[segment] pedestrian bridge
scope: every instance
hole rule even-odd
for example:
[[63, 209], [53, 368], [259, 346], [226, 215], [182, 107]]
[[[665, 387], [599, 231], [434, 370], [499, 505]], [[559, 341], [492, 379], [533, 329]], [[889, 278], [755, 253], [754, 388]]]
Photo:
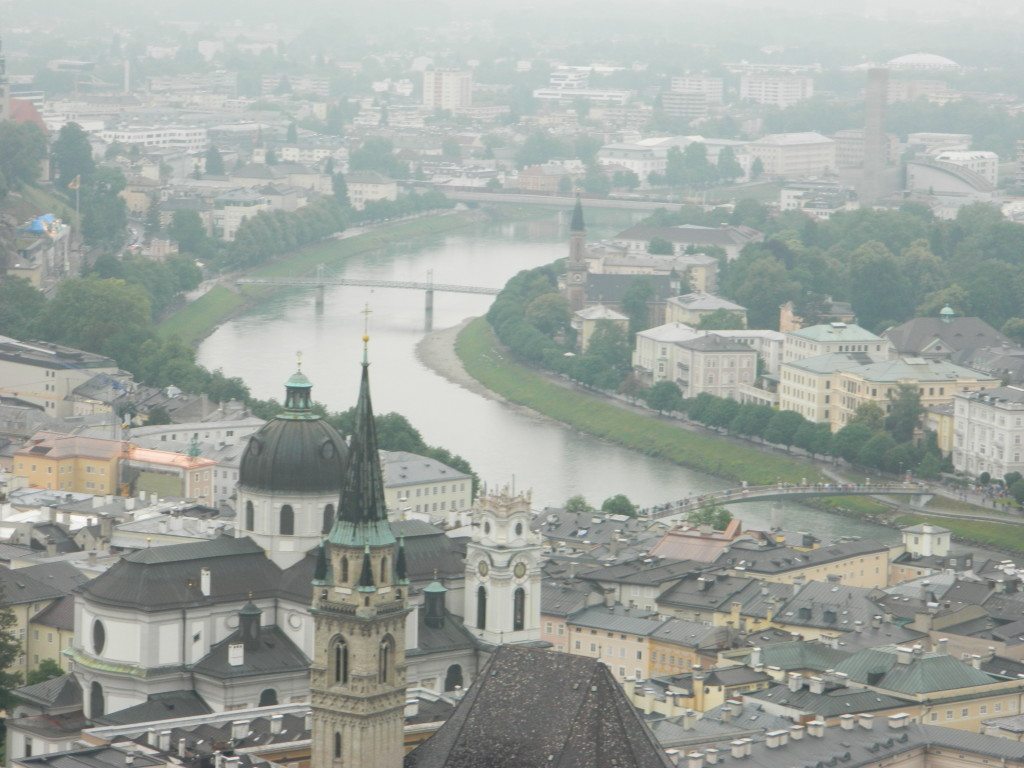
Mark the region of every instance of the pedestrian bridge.
[[642, 510], [641, 515], [651, 519], [659, 519], [689, 512], [713, 505], [724, 506], [732, 504], [779, 499], [807, 497], [860, 496], [894, 495], [922, 497], [916, 500], [911, 498], [912, 505], [923, 506], [932, 495], [926, 484], [910, 482], [906, 483], [876, 483], [864, 484], [820, 483], [804, 485], [784, 484], [740, 487], [669, 502]]

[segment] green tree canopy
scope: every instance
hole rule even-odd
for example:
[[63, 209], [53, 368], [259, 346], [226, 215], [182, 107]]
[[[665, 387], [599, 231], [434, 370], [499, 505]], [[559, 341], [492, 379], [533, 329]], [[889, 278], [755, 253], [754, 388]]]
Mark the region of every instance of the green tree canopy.
[[582, 495], [574, 495], [565, 502], [565, 511], [571, 513], [588, 513], [593, 511], [593, 508]]
[[745, 327], [741, 316], [724, 308], [720, 308], [702, 317], [697, 327], [702, 330], [739, 330]]
[[225, 165], [222, 155], [219, 150], [215, 145], [211, 145], [205, 153], [205, 172], [209, 175], [214, 175], [221, 176], [225, 174]]
[[47, 658], [40, 661], [38, 666], [27, 673], [26, 680], [26, 685], [33, 685], [44, 682], [51, 679], [62, 676], [64, 672], [57, 661], [51, 658]]
[[92, 151], [87, 134], [77, 123], [69, 122], [63, 126], [53, 144], [51, 154], [55, 170], [57, 183], [62, 188], [67, 188], [68, 184], [77, 177], [81, 177], [81, 184], [87, 185], [96, 169], [92, 155]]
[[654, 384], [643, 393], [643, 398], [649, 407], [661, 413], [678, 412], [683, 410], [683, 398], [680, 389], [673, 381], [664, 380]]
[[726, 529], [733, 518], [732, 513], [724, 507], [714, 504], [709, 504], [689, 513], [687, 517], [687, 521], [694, 525], [703, 525], [710, 526], [713, 530], [722, 531]]
[[647, 250], [649, 254], [660, 255], [674, 255], [674, 245], [669, 241], [659, 237], [654, 237], [648, 244]]
[[637, 507], [630, 501], [628, 497], [622, 494], [618, 494], [604, 500], [601, 507], [602, 511], [608, 514], [624, 515], [631, 517], [635, 517], [637, 512]]
[[530, 302], [526, 309], [525, 318], [541, 332], [548, 336], [552, 336], [565, 331], [569, 328], [570, 318], [570, 309], [567, 301], [559, 292], [555, 291], [538, 296]]
[[899, 384], [896, 394], [890, 397], [891, 402], [888, 414], [885, 418], [885, 428], [899, 444], [911, 441], [918, 426], [923, 410], [919, 388], [913, 385]]

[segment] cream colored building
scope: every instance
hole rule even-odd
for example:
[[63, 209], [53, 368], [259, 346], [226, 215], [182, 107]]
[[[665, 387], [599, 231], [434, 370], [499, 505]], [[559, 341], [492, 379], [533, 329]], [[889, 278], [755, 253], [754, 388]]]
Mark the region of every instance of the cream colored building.
[[43, 407], [47, 416], [58, 418], [73, 415], [74, 403], [68, 399], [76, 388], [101, 373], [118, 375], [118, 367], [113, 360], [99, 355], [51, 343], [30, 343], [0, 336], [0, 396], [15, 397]]
[[900, 384], [918, 388], [921, 405], [925, 408], [952, 402], [955, 395], [999, 387], [1000, 381], [972, 370], [944, 361], [911, 357], [873, 363], [842, 371], [833, 384], [834, 390], [830, 413], [832, 430], [837, 431], [848, 423], [860, 405], [874, 401], [887, 413], [891, 407], [891, 399], [897, 395]]
[[747, 146], [749, 154], [762, 162], [764, 175], [775, 177], [796, 178], [816, 178], [835, 172], [837, 165], [835, 141], [815, 132], [802, 132], [767, 135]]
[[368, 202], [383, 201], [396, 201], [398, 196], [398, 186], [395, 180], [374, 171], [353, 171], [345, 175], [345, 179], [350, 203], [355, 210], [363, 210]]
[[830, 423], [834, 404], [833, 388], [841, 371], [871, 363], [870, 359], [863, 354], [835, 353], [794, 360], [780, 365], [778, 393], [780, 410], [797, 412], [809, 421], [817, 423]]
[[995, 478], [1000, 478], [1013, 471], [1024, 473], [1024, 388], [1007, 386], [974, 393], [957, 393], [953, 399], [953, 464], [955, 469], [975, 476], [987, 471]]
[[810, 76], [788, 73], [750, 72], [742, 75], [740, 79], [740, 99], [777, 107], [782, 110], [814, 95], [814, 81]]
[[586, 352], [591, 338], [602, 322], [610, 323], [624, 332], [628, 332], [629, 324], [629, 317], [601, 304], [596, 304], [574, 312], [571, 321], [572, 326], [577, 332], [578, 345], [581, 352]]
[[682, 391], [684, 397], [691, 398], [703, 393], [725, 398], [738, 399], [738, 391], [740, 386], [752, 386], [757, 378], [757, 352], [749, 346], [711, 332], [706, 335], [687, 341], [675, 343], [673, 379]]
[[724, 339], [742, 344], [754, 350], [764, 364], [765, 372], [772, 375], [778, 375], [783, 351], [784, 335], [776, 331], [744, 329], [740, 330], [700, 331], [682, 322], [673, 322], [642, 331], [636, 335], [632, 364], [637, 373], [653, 383], [669, 378], [674, 369], [680, 350], [675, 344], [713, 334]]
[[874, 361], [887, 360], [890, 356], [890, 345], [888, 341], [857, 325], [840, 322], [833, 322], [796, 329], [786, 333], [783, 351], [783, 362], [840, 353], [862, 354]]
[[468, 71], [446, 70], [432, 70], [423, 71], [423, 106], [431, 111], [436, 109], [453, 111], [471, 106], [472, 102], [472, 74]]
[[473, 498], [472, 477], [436, 460], [408, 452], [386, 451], [380, 452], [383, 475], [386, 506], [392, 519], [400, 519], [409, 515], [439, 523], [458, 525], [461, 515], [467, 513], [471, 507]]
[[252, 190], [238, 189], [218, 196], [215, 200], [212, 216], [214, 235], [219, 238], [229, 242], [234, 240], [240, 227], [244, 221], [257, 215], [262, 211], [270, 210], [269, 201], [261, 194]]
[[628, 678], [636, 679], [646, 677], [649, 660], [649, 636], [664, 622], [645, 613], [635, 613], [620, 606], [610, 608], [595, 606], [578, 612], [568, 617], [566, 623], [569, 639], [567, 653], [602, 660], [621, 683]]
[[710, 293], [696, 291], [691, 293], [667, 299], [665, 307], [665, 323], [682, 323], [697, 327], [705, 316], [720, 311], [724, 311], [734, 316], [744, 329], [747, 325], [746, 308], [728, 300]]

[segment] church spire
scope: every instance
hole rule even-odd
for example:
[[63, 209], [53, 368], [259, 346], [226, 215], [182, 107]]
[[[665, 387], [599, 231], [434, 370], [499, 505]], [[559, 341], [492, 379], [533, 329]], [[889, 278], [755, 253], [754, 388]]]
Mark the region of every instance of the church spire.
[[570, 229], [571, 232], [585, 232], [585, 228], [581, 198], [579, 194], [577, 193], [575, 206], [573, 212], [571, 220]]
[[332, 543], [361, 547], [365, 544], [377, 546], [395, 543], [387, 518], [383, 483], [369, 382], [369, 366], [367, 350], [368, 335], [363, 335], [364, 352], [360, 390], [355, 412], [355, 425], [349, 448], [349, 458], [342, 484], [338, 510], [338, 517], [329, 537]]

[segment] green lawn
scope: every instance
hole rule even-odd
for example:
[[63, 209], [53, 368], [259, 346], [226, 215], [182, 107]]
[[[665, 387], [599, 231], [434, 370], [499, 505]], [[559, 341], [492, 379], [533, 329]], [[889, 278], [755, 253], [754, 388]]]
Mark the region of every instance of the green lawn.
[[488, 388], [504, 397], [578, 429], [641, 452], [736, 481], [745, 480], [752, 484], [774, 483], [778, 480], [797, 482], [804, 478], [814, 481], [820, 479], [814, 467], [798, 460], [775, 455], [718, 438], [689, 431], [671, 423], [615, 406], [603, 398], [580, 391], [567, 389], [551, 382], [537, 372], [510, 359], [500, 347], [485, 319], [476, 319], [459, 334], [455, 349], [468, 373]]
[[901, 526], [912, 525], [923, 523], [944, 527], [952, 531], [954, 537], [970, 542], [1002, 549], [1024, 551], [1024, 526], [1011, 524], [930, 517], [926, 515], [908, 514], [896, 518], [894, 522]]
[[[384, 226], [363, 234], [340, 240], [327, 240], [307, 247], [247, 272], [249, 277], [289, 277], [314, 275], [318, 264], [324, 264], [330, 271], [354, 256], [414, 238], [447, 232], [468, 226], [479, 219], [479, 214], [472, 212], [425, 216]], [[278, 289], [262, 286], [244, 286], [236, 291], [223, 286], [217, 286], [201, 298], [184, 306], [161, 321], [158, 326], [159, 335], [169, 338], [177, 337], [189, 345], [197, 344], [217, 326], [259, 298], [264, 297]]]

